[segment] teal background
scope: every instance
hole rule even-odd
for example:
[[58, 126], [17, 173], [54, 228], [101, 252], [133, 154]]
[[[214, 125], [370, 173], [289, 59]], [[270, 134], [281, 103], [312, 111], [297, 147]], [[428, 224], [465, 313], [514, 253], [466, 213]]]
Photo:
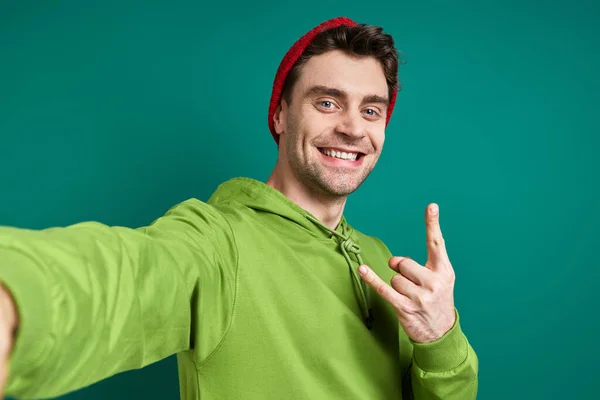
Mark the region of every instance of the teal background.
[[[592, 1], [481, 1], [277, 2], [119, 1], [0, 1], [0, 224], [39, 228], [90, 220], [135, 227], [149, 223], [172, 205], [191, 196], [206, 200], [221, 181], [240, 175], [266, 180], [276, 159], [276, 148], [267, 127], [267, 110], [273, 76], [283, 54], [300, 35], [325, 19], [342, 15], [364, 22], [383, 26], [395, 38], [407, 61], [400, 71], [403, 87], [391, 122], [382, 159], [370, 178], [349, 200], [346, 213], [351, 223], [362, 231], [382, 238], [395, 253], [426, 262], [423, 213], [428, 202], [438, 202], [449, 254], [457, 274], [456, 299], [464, 330], [480, 358], [480, 399], [585, 399], [597, 396], [600, 322], [598, 315], [600, 268], [597, 255], [599, 234], [600, 66], [600, 3]], [[64, 397], [68, 399], [178, 399], [176, 361], [172, 357], [141, 370], [126, 372]]]

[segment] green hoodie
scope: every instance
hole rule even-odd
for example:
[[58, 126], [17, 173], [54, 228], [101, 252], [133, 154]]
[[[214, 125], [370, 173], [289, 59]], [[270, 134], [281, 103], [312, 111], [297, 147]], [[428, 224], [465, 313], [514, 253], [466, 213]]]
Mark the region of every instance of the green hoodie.
[[477, 390], [478, 359], [457, 322], [445, 336], [430, 344], [413, 343], [400, 328], [393, 308], [357, 277], [359, 261], [369, 265], [387, 282], [395, 273], [386, 265], [392, 254], [381, 241], [354, 230], [344, 218], [333, 232], [269, 185], [246, 178], [236, 178], [222, 184], [206, 203], [192, 198], [175, 206], [148, 226], [134, 229], [89, 222], [40, 230], [0, 227], [0, 279], [13, 295], [21, 317], [5, 394], [21, 398], [53, 397], [81, 388], [123, 371], [142, 367], [177, 353], [182, 399], [277, 399], [409, 399], [475, 399]]

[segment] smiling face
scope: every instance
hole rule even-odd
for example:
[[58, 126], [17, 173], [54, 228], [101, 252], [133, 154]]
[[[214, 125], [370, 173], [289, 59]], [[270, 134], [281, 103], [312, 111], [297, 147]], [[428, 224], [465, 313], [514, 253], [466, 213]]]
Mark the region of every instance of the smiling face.
[[375, 58], [350, 56], [339, 50], [334, 50], [310, 58], [302, 68], [300, 75], [292, 90], [289, 105], [284, 99], [275, 115], [275, 129], [279, 136], [279, 162], [282, 168], [289, 169], [295, 179], [308, 190], [329, 197], [344, 197], [355, 191], [370, 174], [379, 158], [384, 143], [388, 97], [388, 88], [382, 66]]

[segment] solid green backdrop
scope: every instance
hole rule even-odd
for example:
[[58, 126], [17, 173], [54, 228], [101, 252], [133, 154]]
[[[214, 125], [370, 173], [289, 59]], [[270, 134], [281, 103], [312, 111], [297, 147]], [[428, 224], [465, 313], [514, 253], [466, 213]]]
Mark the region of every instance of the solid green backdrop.
[[[41, 228], [91, 220], [133, 227], [148, 224], [176, 203], [192, 196], [205, 201], [220, 182], [238, 175], [266, 180], [276, 159], [276, 147], [267, 128], [267, 111], [272, 81], [282, 55], [300, 35], [322, 21], [339, 15], [382, 26], [394, 36], [407, 61], [400, 71], [403, 87], [388, 130], [382, 159], [369, 179], [349, 200], [345, 215], [358, 229], [383, 239], [395, 254], [410, 256], [423, 264], [426, 256], [423, 214], [427, 203], [438, 202], [449, 255], [457, 274], [456, 297], [463, 328], [480, 358], [480, 399], [591, 399], [600, 388], [596, 373], [600, 352], [596, 339], [600, 332], [598, 283], [600, 279], [598, 256], [600, 187], [600, 108], [599, 3], [592, 1], [377, 1], [265, 2], [133, 1], [1, 1], [0, 11], [0, 225]], [[176, 361], [171, 357], [142, 370], [127, 372], [63, 397], [67, 399], [174, 399], [178, 397]]]

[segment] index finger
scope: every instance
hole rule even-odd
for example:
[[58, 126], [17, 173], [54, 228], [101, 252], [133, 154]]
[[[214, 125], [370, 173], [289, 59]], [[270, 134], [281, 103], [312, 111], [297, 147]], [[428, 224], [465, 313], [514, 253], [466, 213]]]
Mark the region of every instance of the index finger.
[[448, 257], [445, 245], [445, 241], [442, 234], [439, 219], [439, 206], [435, 203], [430, 203], [426, 209], [425, 217], [426, 229], [426, 237], [428, 256], [428, 264], [435, 266], [441, 263], [448, 261]]

